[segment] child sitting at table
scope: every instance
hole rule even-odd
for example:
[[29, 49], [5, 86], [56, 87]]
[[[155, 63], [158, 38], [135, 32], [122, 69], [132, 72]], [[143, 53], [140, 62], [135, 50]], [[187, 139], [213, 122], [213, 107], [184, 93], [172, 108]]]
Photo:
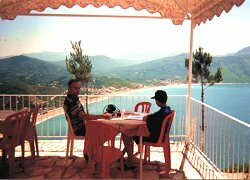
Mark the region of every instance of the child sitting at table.
[[[162, 90], [158, 90], [155, 92], [155, 96], [150, 99], [155, 99], [155, 102], [158, 107], [160, 107], [160, 110], [152, 114], [146, 116], [144, 119], [146, 122], [147, 127], [149, 132], [150, 132], [150, 136], [148, 137], [143, 137], [143, 141], [145, 141], [155, 143], [158, 141], [160, 135], [162, 123], [165, 117], [172, 112], [170, 107], [166, 105], [167, 101], [167, 93]], [[139, 136], [133, 136], [133, 137], [122, 134], [122, 138], [124, 143], [125, 148], [125, 152], [127, 152], [128, 157], [126, 162], [124, 165], [124, 170], [133, 170], [135, 169], [133, 157], [133, 139], [138, 145], [139, 143]]]

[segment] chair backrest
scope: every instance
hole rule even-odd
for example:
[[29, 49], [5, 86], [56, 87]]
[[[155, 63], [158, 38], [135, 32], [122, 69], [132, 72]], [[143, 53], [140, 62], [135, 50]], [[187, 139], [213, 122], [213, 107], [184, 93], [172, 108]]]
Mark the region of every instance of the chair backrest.
[[38, 112], [41, 106], [40, 104], [36, 104], [36, 106], [32, 109], [30, 111], [29, 110], [28, 117], [32, 125], [35, 127], [36, 125], [37, 118]]
[[[92, 155], [101, 157], [102, 155], [102, 150], [101, 150], [104, 145], [105, 142], [109, 142], [107, 143], [110, 147], [114, 148], [115, 147], [114, 142], [115, 142], [115, 138], [118, 133], [114, 127], [110, 125], [99, 122], [96, 120], [86, 121], [86, 130], [87, 128], [86, 137], [86, 141], [88, 141], [88, 153], [92, 154]], [[111, 155], [112, 157], [112, 152]]]
[[[152, 103], [150, 102], [140, 102], [135, 105], [134, 110], [136, 112], [149, 113], [150, 111], [150, 107], [151, 109]], [[140, 109], [141, 107], [141, 111], [139, 111]]]
[[169, 135], [171, 127], [172, 122], [175, 114], [175, 110], [172, 110], [172, 112], [164, 118], [161, 128], [160, 136], [157, 143], [157, 144], [161, 143], [160, 144], [164, 142], [165, 141], [169, 141]]
[[68, 136], [77, 137], [74, 133], [74, 132], [70, 119], [69, 114], [67, 112], [67, 108], [64, 104], [62, 107], [63, 107], [66, 119], [68, 126]]
[[25, 122], [27, 118], [28, 113], [28, 109], [26, 108], [19, 112], [17, 112], [8, 116], [5, 121], [5, 132], [3, 132], [3, 141], [8, 144], [11, 144], [15, 146], [19, 145], [23, 139], [23, 135]]
[[67, 109], [64, 104], [62, 107], [64, 110], [65, 115], [68, 126], [68, 135], [70, 138], [77, 139], [84, 139], [84, 136], [75, 135], [74, 132], [71, 122], [69, 115], [67, 112]]

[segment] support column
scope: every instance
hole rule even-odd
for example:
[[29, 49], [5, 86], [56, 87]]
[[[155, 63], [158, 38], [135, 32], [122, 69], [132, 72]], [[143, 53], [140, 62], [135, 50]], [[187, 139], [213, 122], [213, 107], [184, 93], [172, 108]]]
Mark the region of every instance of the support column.
[[188, 92], [187, 105], [186, 122], [187, 136], [186, 140], [186, 144], [189, 144], [191, 133], [190, 127], [190, 123], [191, 119], [190, 120], [191, 110], [191, 94], [192, 78], [192, 68], [193, 52], [193, 32], [195, 25], [193, 21], [194, 20], [191, 20], [191, 24], [190, 39], [190, 43], [189, 60], [188, 77]]

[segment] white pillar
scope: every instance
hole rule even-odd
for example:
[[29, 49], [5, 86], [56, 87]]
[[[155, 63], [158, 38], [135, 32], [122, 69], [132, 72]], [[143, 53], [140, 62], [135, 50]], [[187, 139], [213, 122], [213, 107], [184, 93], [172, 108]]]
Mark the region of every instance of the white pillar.
[[187, 134], [186, 143], [189, 144], [191, 132], [190, 129], [190, 123], [191, 119], [190, 121], [191, 107], [191, 94], [192, 96], [191, 92], [192, 80], [192, 68], [193, 52], [193, 32], [195, 25], [193, 21], [194, 20], [191, 20], [191, 24], [190, 39], [190, 44], [189, 59], [188, 82], [188, 92], [187, 107], [186, 120], [186, 124]]

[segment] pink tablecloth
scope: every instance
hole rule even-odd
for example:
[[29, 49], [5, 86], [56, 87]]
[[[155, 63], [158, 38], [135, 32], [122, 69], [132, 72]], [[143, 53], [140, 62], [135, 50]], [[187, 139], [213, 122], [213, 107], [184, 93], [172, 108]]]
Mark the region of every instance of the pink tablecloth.
[[[140, 178], [138, 179], [142, 179], [142, 136], [144, 136], [146, 137], [150, 135], [146, 125], [146, 122], [141, 120], [133, 120], [131, 116], [129, 119], [119, 118], [117, 118], [109, 120], [97, 120], [101, 123], [109, 124], [117, 129], [117, 132], [120, 132], [125, 134], [129, 136], [140, 136], [140, 150], [141, 148], [140, 155]], [[85, 144], [85, 145], [89, 146], [86, 144]], [[137, 119], [136, 117], [135, 119]]]
[[145, 121], [137, 120], [124, 120], [120, 119], [122, 120], [97, 120], [103, 123], [111, 125], [117, 129], [117, 131], [125, 134], [131, 136], [149, 136], [150, 134], [147, 128], [146, 123]]
[[[146, 123], [145, 121], [135, 120], [118, 120], [116, 117], [116, 120], [109, 120], [99, 119], [98, 122], [107, 124], [113, 126], [117, 131], [117, 133], [121, 132], [129, 136], [144, 136], [146, 137], [150, 135], [150, 134], [147, 128]], [[88, 151], [88, 138], [86, 134], [84, 148], [84, 152], [87, 153]], [[106, 129], [102, 130], [105, 131], [105, 130]]]
[[[146, 123], [145, 121], [139, 120], [130, 120], [132, 119], [127, 120], [120, 118], [115, 118], [115, 120], [103, 120], [105, 119], [94, 120], [95, 122], [96, 130], [94, 130], [94, 126], [93, 125], [90, 133], [87, 125], [87, 133], [85, 137], [84, 152], [90, 155], [90, 158], [94, 148], [93, 141], [93, 136], [97, 136], [98, 132], [100, 137], [101, 136], [105, 136], [107, 132], [108, 134], [110, 131], [105, 128], [98, 128], [98, 125], [104, 124], [108, 125], [108, 127], [109, 127], [113, 126], [116, 131], [115, 135], [116, 134], [120, 132], [130, 136], [134, 136], [136, 135], [141, 137], [144, 136], [149, 136], [150, 134], [147, 128]], [[109, 173], [108, 166], [103, 166], [102, 169], [103, 177], [109, 177]], [[140, 156], [140, 180], [142, 177], [142, 166], [141, 153]], [[108, 161], [112, 158], [105, 157], [103, 161]], [[142, 143], [142, 138], [140, 138], [140, 142]], [[88, 122], [86, 122], [87, 124], [88, 126]], [[107, 126], [103, 126], [106, 127], [107, 127]]]

